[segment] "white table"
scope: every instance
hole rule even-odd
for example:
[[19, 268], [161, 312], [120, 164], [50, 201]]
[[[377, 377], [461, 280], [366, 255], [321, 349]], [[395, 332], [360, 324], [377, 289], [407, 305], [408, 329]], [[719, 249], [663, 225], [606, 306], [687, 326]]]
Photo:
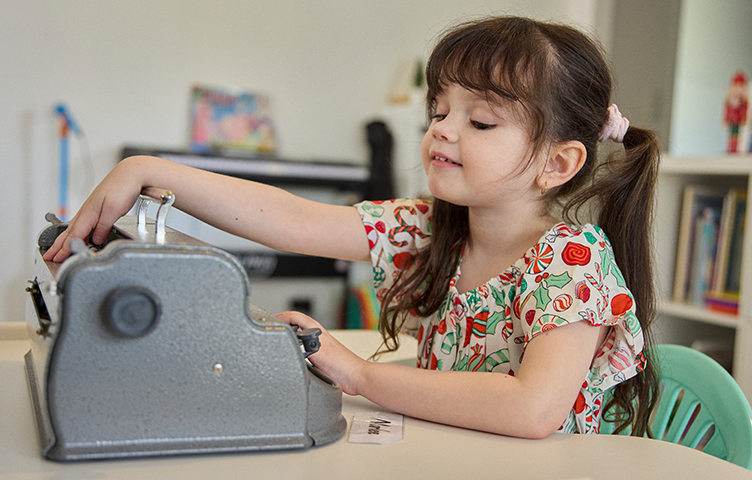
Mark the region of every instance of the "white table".
[[[522, 440], [441, 425], [405, 417], [404, 440], [387, 445], [351, 444], [345, 437], [329, 445], [296, 451], [186, 456], [163, 458], [71, 463], [58, 463], [41, 459], [23, 366], [23, 356], [29, 348], [24, 322], [0, 323], [0, 479], [221, 479], [380, 479], [396, 479], [459, 478], [471, 480], [511, 478], [516, 479], [607, 479], [611, 480], [640, 478], [663, 479], [752, 479], [752, 472], [698, 451], [661, 441], [622, 436], [554, 434], [543, 440]], [[332, 333], [361, 356], [369, 356], [380, 343], [378, 332], [341, 330]], [[354, 413], [380, 410], [377, 406], [363, 398], [344, 395], [343, 410], [349, 426]], [[386, 357], [381, 361], [410, 361], [415, 351], [415, 342], [409, 338], [402, 350]]]

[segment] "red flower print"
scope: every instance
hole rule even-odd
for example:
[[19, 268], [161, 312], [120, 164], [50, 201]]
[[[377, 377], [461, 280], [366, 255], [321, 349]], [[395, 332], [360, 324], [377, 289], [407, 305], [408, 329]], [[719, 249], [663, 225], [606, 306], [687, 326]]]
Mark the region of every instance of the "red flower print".
[[412, 261], [413, 255], [409, 252], [404, 252], [393, 255], [393, 264], [398, 270], [402, 270], [408, 266], [409, 266]]
[[590, 262], [591, 252], [589, 248], [583, 245], [573, 242], [569, 242], [564, 249], [562, 253], [562, 260], [568, 265], [586, 265]]
[[574, 407], [575, 413], [579, 414], [582, 413], [585, 409], [586, 405], [586, 401], [584, 396], [582, 392], [580, 391], [576, 400]]
[[614, 297], [611, 303], [611, 309], [614, 316], [620, 317], [630, 309], [633, 304], [633, 300], [628, 294], [622, 293]]

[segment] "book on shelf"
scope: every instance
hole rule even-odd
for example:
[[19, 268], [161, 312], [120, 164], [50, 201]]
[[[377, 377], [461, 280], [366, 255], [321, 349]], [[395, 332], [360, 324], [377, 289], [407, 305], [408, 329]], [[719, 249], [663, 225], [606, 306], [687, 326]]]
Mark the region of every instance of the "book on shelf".
[[677, 254], [673, 297], [675, 301], [684, 302], [726, 313], [737, 313], [738, 304], [741, 258], [746, 209], [746, 191], [741, 189], [723, 189], [701, 185], [687, 185], [684, 190]]
[[702, 208], [699, 216], [695, 219], [693, 224], [694, 232], [692, 256], [690, 262], [688, 295], [690, 303], [701, 306], [704, 302], [704, 293], [710, 290], [713, 279], [714, 267], [716, 259], [719, 224], [719, 219], [721, 211], [713, 206], [707, 205]]

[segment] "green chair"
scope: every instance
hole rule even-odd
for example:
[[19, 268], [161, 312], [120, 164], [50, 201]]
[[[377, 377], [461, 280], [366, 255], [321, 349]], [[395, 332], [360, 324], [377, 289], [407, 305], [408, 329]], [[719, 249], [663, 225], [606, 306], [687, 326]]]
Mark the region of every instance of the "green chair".
[[[657, 345], [653, 347], [654, 357], [659, 364], [660, 384], [660, 399], [651, 419], [652, 431], [654, 438], [694, 448], [748, 469], [752, 470], [752, 410], [744, 394], [734, 379], [723, 367], [706, 355], [688, 347], [677, 345]], [[614, 423], [603, 421], [601, 425], [601, 434], [611, 434], [614, 429]]]

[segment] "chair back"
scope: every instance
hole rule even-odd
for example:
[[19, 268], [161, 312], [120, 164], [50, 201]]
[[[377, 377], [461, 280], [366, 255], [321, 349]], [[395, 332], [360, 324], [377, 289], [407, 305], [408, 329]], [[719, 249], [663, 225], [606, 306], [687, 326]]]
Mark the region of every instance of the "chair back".
[[[752, 410], [743, 392], [731, 375], [720, 365], [708, 356], [691, 348], [678, 345], [654, 345], [653, 356], [659, 367], [660, 383], [660, 398], [651, 417], [651, 428], [654, 438], [694, 448], [748, 469], [752, 470]], [[615, 425], [611, 422], [601, 421], [601, 434], [613, 433]]]

